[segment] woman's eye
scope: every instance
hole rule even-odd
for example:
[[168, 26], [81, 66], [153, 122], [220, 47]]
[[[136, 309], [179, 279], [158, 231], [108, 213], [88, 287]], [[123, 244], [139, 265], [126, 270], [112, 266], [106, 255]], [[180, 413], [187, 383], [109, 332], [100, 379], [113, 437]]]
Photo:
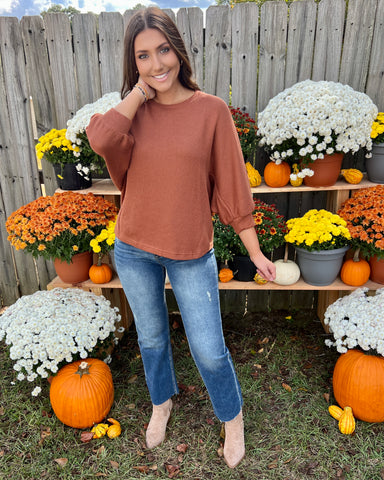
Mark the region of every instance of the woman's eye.
[[164, 47], [161, 51], [161, 53], [168, 53], [170, 50], [170, 48], [168, 47]]
[[145, 54], [140, 54], [138, 57], [138, 59], [142, 60], [143, 59], [147, 58], [147, 55]]

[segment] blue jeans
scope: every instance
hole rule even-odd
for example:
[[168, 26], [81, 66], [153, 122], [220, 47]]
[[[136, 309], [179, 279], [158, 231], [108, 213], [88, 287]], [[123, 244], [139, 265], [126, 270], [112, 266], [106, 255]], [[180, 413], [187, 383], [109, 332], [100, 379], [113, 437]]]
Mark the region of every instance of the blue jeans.
[[217, 264], [212, 250], [199, 259], [191, 260], [173, 260], [146, 252], [116, 239], [115, 244], [115, 258], [117, 271], [133, 314], [148, 388], [153, 404], [159, 405], [178, 392], [171, 347], [169, 321], [165, 293], [165, 275], [167, 271], [179, 308], [192, 356], [206, 386], [216, 415], [222, 422], [231, 420], [239, 413], [243, 403], [241, 391], [230, 354], [225, 344], [222, 327], [218, 286]]

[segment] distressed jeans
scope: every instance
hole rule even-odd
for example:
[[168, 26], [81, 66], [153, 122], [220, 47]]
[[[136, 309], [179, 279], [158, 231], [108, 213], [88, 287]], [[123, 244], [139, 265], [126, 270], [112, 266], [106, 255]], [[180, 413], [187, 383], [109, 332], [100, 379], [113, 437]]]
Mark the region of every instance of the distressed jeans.
[[225, 344], [222, 327], [219, 296], [217, 266], [213, 249], [200, 258], [192, 260], [174, 260], [149, 253], [115, 239], [115, 259], [118, 274], [128, 301], [133, 313], [148, 388], [153, 405], [159, 405], [178, 392], [170, 339], [169, 321], [165, 293], [165, 276], [167, 271], [179, 308], [192, 356], [208, 391], [215, 414], [222, 422], [232, 420], [239, 413], [243, 403], [241, 391], [230, 354]]

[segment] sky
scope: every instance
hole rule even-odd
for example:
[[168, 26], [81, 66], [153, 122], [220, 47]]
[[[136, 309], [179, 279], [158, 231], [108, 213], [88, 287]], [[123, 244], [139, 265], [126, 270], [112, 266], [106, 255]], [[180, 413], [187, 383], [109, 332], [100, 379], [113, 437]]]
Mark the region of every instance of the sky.
[[122, 13], [126, 10], [131, 8], [139, 3], [144, 5], [155, 4], [162, 8], [168, 8], [177, 9], [183, 7], [198, 7], [204, 9], [211, 5], [216, 4], [215, 0], [56, 0], [52, 1], [48, 0], [0, 0], [0, 16], [12, 16], [20, 19], [24, 16], [39, 15], [41, 11], [47, 10], [53, 4], [59, 4], [64, 7], [71, 6], [83, 13], [91, 12], [95, 13], [116, 11]]

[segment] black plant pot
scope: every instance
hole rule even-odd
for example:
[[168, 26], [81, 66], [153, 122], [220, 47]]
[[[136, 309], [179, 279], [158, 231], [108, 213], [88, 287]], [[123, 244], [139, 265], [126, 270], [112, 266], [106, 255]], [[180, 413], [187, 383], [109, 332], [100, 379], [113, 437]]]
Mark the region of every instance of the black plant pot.
[[61, 165], [53, 165], [57, 182], [60, 189], [65, 190], [82, 190], [88, 188], [92, 186], [92, 179], [89, 173], [88, 180], [78, 173], [74, 164], [65, 164], [61, 169]]
[[251, 258], [247, 256], [237, 255], [239, 256], [234, 256], [233, 260], [228, 264], [234, 273], [234, 279], [239, 281], [243, 281], [245, 282], [253, 280], [257, 270], [256, 267], [250, 259]]

